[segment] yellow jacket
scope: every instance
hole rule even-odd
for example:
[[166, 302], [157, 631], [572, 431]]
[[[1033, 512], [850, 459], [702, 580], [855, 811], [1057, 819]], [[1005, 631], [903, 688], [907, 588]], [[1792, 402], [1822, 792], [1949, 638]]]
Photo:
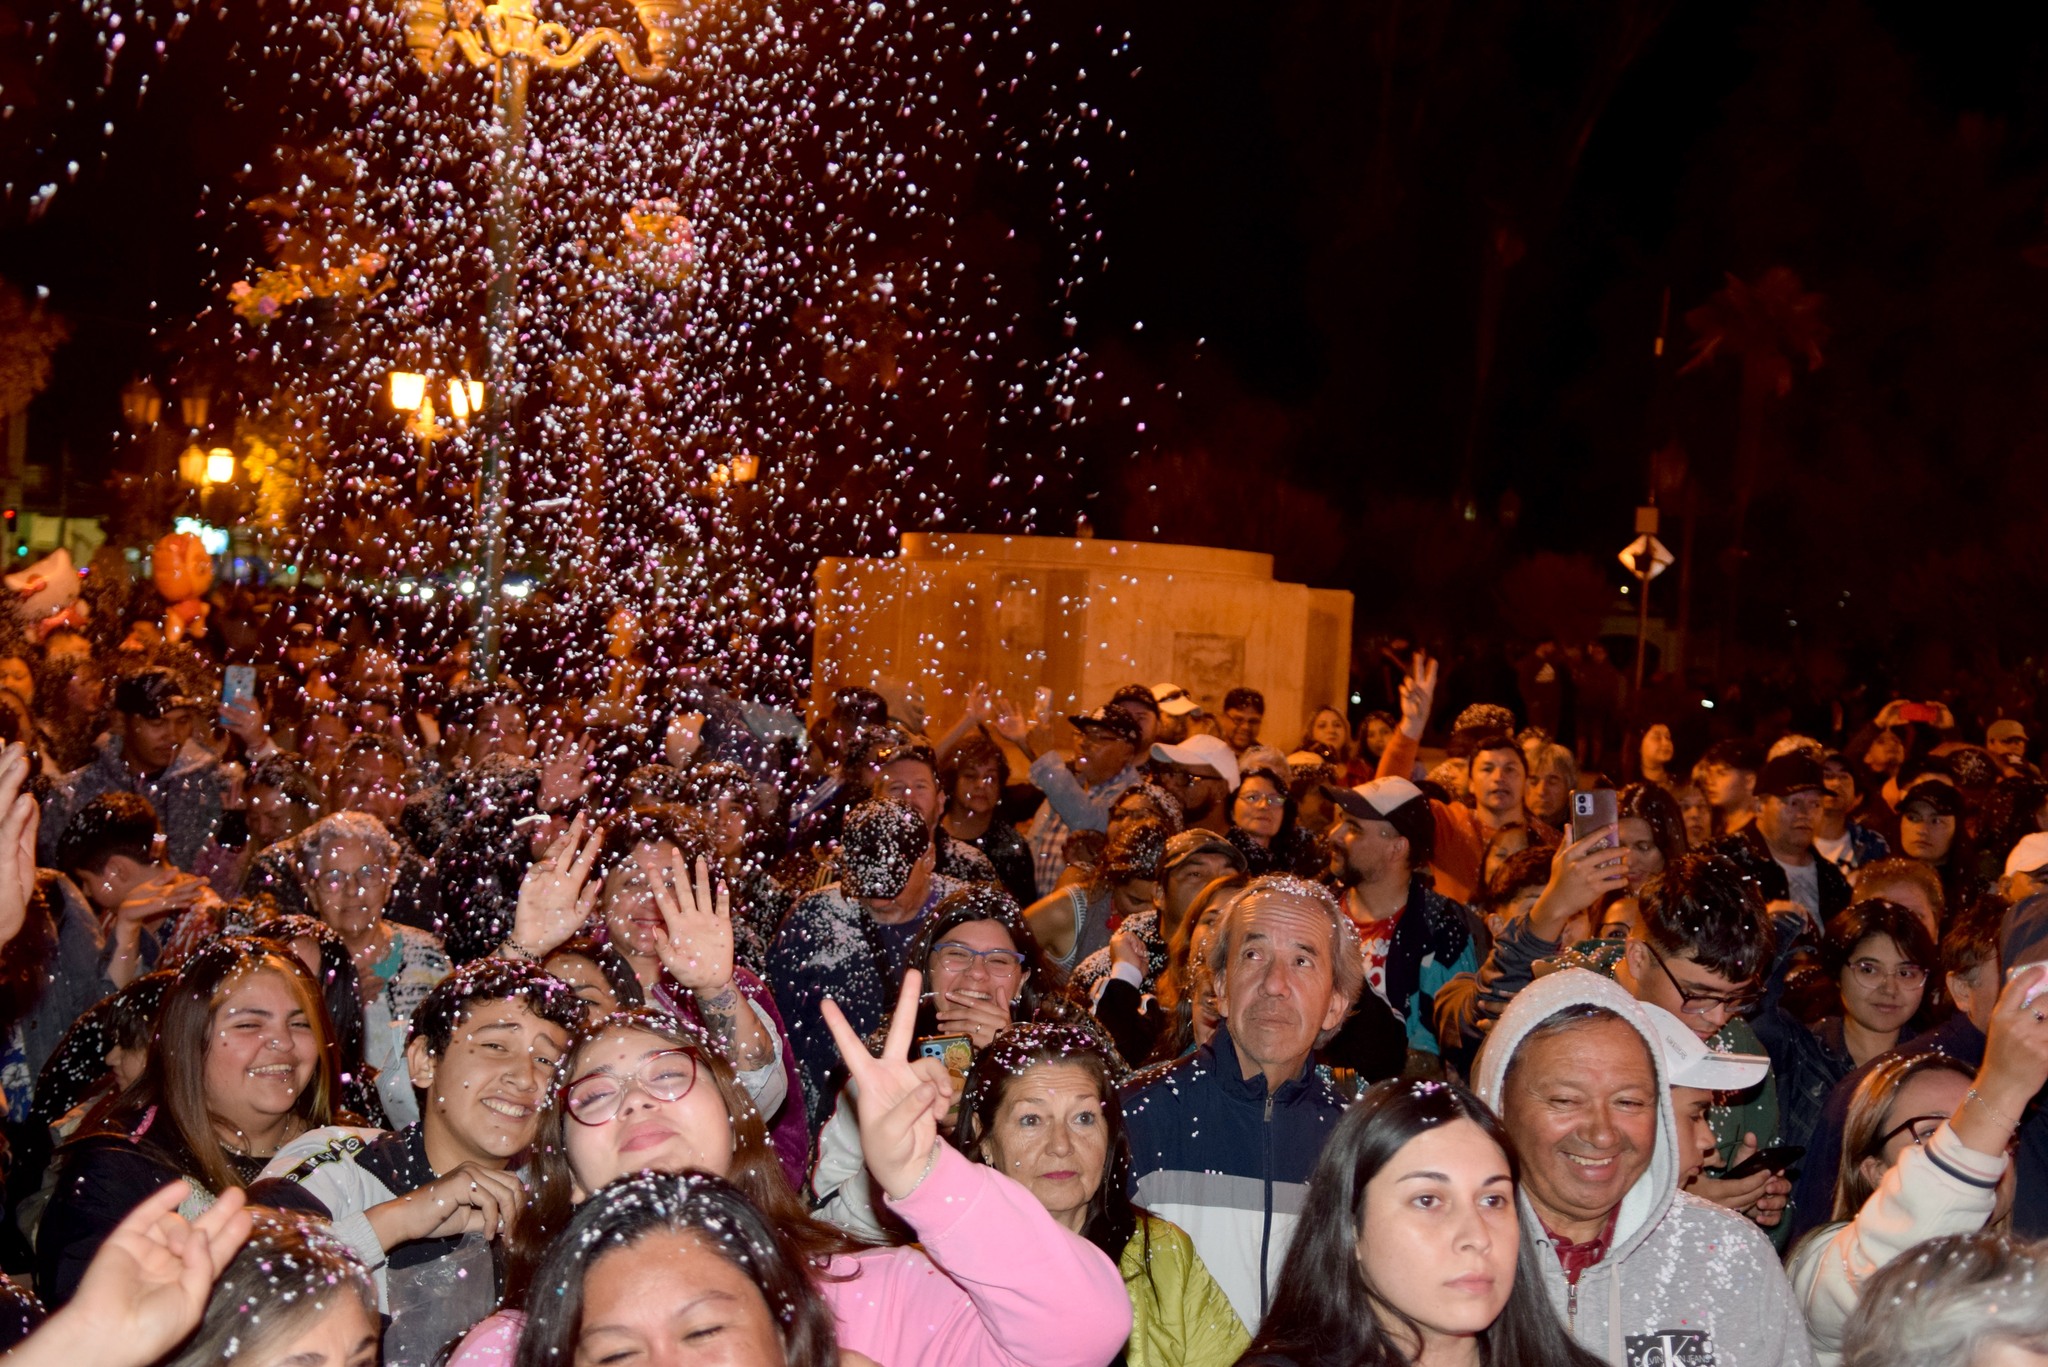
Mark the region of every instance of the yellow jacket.
[[1189, 1237], [1182, 1229], [1166, 1220], [1147, 1216], [1126, 1246], [1118, 1263], [1133, 1305], [1134, 1324], [1124, 1358], [1129, 1367], [1232, 1367], [1251, 1338], [1229, 1299], [1207, 1270]]

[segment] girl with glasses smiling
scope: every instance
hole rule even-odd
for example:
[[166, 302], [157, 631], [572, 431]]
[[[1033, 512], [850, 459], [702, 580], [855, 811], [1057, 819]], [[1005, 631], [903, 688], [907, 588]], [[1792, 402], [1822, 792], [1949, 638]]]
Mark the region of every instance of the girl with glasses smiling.
[[[1032, 1019], [1057, 988], [1059, 979], [1012, 900], [992, 885], [969, 885], [942, 900], [927, 919], [908, 955], [908, 965], [923, 972], [926, 989], [918, 1001], [914, 1031], [918, 1041], [966, 1038], [974, 1055], [987, 1048], [1001, 1030]], [[834, 1112], [820, 1133], [817, 1159], [810, 1182], [819, 1218], [868, 1239], [901, 1237], [902, 1227], [884, 1216], [863, 1162], [854, 1097], [843, 1088]], [[965, 1078], [965, 1068], [949, 1076], [956, 1098]], [[891, 1027], [890, 1021], [869, 1040], [877, 1050]], [[940, 1125], [950, 1131], [949, 1118]]]
[[1116, 1267], [1089, 1243], [1058, 1225], [1030, 1193], [991, 1169], [970, 1162], [938, 1139], [937, 1121], [947, 1105], [933, 1062], [909, 1059], [921, 976], [909, 971], [881, 1057], [871, 1057], [829, 1000], [822, 1012], [860, 1092], [858, 1127], [868, 1167], [895, 1213], [915, 1231], [919, 1247], [877, 1248], [814, 1219], [787, 1182], [750, 1097], [704, 1033], [664, 1013], [643, 1008], [613, 1015], [585, 1029], [570, 1047], [534, 1143], [533, 1199], [517, 1228], [506, 1306], [466, 1336], [450, 1367], [509, 1367], [527, 1323], [547, 1324], [562, 1289], [535, 1275], [555, 1238], [573, 1238], [572, 1213], [589, 1195], [637, 1172], [704, 1172], [730, 1181], [784, 1238], [815, 1291], [831, 1306], [839, 1345], [894, 1367], [1101, 1367], [1130, 1333], [1130, 1309]]

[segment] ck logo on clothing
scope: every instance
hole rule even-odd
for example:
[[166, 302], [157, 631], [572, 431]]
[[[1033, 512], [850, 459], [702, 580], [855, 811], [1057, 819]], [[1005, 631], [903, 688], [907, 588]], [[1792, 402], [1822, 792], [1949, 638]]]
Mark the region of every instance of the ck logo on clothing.
[[1628, 1336], [1625, 1340], [1627, 1367], [1712, 1367], [1714, 1355], [1709, 1334], [1701, 1331], [1674, 1331]]

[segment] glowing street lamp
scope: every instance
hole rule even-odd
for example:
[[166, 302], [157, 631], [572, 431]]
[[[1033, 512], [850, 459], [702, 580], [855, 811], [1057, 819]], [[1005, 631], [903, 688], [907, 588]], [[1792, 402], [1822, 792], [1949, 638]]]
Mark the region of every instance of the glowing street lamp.
[[[597, 26], [577, 36], [564, 24], [540, 20], [532, 0], [455, 0], [400, 0], [404, 42], [419, 66], [429, 77], [440, 72], [458, 57], [494, 76], [495, 183], [488, 240], [492, 262], [485, 333], [487, 384], [469, 394], [471, 410], [482, 409], [483, 443], [479, 485], [482, 591], [478, 603], [475, 669], [486, 680], [496, 673], [504, 561], [506, 485], [503, 464], [517, 401], [515, 305], [528, 140], [525, 129], [526, 98], [532, 70], [575, 70], [599, 49], [610, 50], [626, 75], [637, 82], [652, 82], [672, 67], [678, 54], [683, 0], [632, 0], [648, 49], [643, 60], [633, 39], [613, 29]], [[459, 406], [451, 397], [450, 409], [459, 415]]]
[[424, 374], [395, 370], [389, 373], [389, 389], [392, 405], [396, 410], [407, 413], [415, 413], [420, 409], [425, 398], [427, 378]]
[[204, 484], [209, 485], [232, 483], [235, 477], [236, 461], [233, 451], [223, 446], [210, 449], [206, 456], [203, 474]]

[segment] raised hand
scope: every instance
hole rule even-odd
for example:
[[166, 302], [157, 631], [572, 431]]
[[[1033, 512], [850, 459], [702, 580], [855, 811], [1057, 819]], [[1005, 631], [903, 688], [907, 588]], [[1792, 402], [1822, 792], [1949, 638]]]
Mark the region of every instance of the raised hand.
[[1530, 932], [1546, 940], [1556, 940], [1573, 917], [1590, 909], [1604, 894], [1626, 886], [1625, 855], [1619, 847], [1614, 827], [1609, 827], [1569, 844], [1561, 845], [1553, 857], [1551, 878], [1529, 913]]
[[248, 1237], [251, 1227], [244, 1192], [232, 1187], [195, 1220], [187, 1222], [176, 1211], [193, 1188], [177, 1180], [148, 1197], [115, 1228], [92, 1259], [73, 1298], [44, 1327], [8, 1356], [41, 1367], [91, 1362], [92, 1367], [146, 1367], [174, 1349], [200, 1323], [214, 1283]]
[[854, 1084], [858, 1124], [865, 1161], [870, 1173], [892, 1199], [902, 1200], [916, 1189], [937, 1159], [939, 1123], [951, 1105], [950, 1086], [938, 1059], [909, 1060], [923, 977], [914, 969], [906, 972], [880, 1058], [870, 1055], [835, 1002], [827, 998], [820, 1009]]
[[1956, 1137], [1973, 1150], [1988, 1155], [2001, 1154], [2034, 1096], [2048, 1083], [2048, 964], [2034, 963], [2014, 968], [1994, 1007], [1988, 1029], [1984, 1059], [1970, 1093], [1950, 1118]]
[[996, 703], [985, 681], [977, 681], [970, 687], [966, 703], [966, 715], [969, 721], [976, 724], [990, 723], [995, 715]]
[[1401, 732], [1412, 739], [1421, 740], [1432, 708], [1439, 675], [1439, 662], [1418, 649], [1412, 657], [1410, 668], [1400, 687]]
[[1023, 745], [1031, 730], [1030, 720], [1006, 697], [999, 697], [994, 703], [992, 724], [999, 735], [1015, 744]]
[[242, 741], [247, 752], [253, 755], [263, 751], [269, 738], [264, 714], [260, 706], [253, 700], [241, 700], [224, 706], [220, 711], [219, 716], [225, 730]]
[[22, 791], [29, 772], [26, 748], [19, 743], [11, 743], [0, 750], [0, 945], [12, 940], [22, 930], [36, 887], [36, 843], [40, 812], [33, 797]]
[[714, 895], [708, 863], [697, 860], [692, 878], [681, 853], [664, 846], [659, 873], [653, 880], [653, 895], [666, 932], [655, 946], [663, 966], [679, 985], [697, 994], [715, 993], [733, 982], [734, 944], [729, 888], [720, 880]]
[[592, 916], [602, 883], [592, 875], [603, 843], [603, 829], [594, 828], [586, 813], [578, 813], [567, 830], [527, 871], [519, 889], [512, 934], [505, 944], [518, 956], [539, 959], [574, 935]]

